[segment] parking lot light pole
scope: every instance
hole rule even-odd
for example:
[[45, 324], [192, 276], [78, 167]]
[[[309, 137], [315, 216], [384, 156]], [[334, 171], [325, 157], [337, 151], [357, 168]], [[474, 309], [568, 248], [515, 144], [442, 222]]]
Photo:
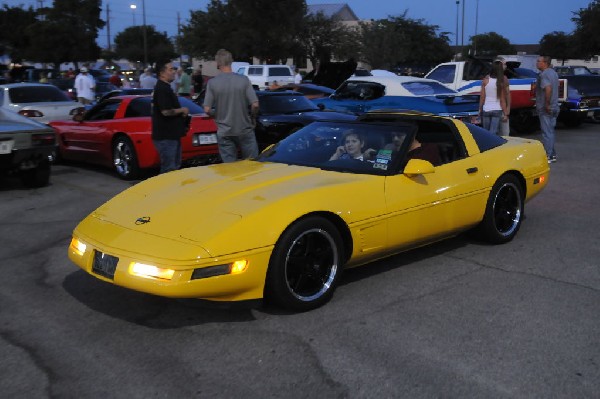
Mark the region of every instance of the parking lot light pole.
[[148, 67], [148, 60], [147, 39], [146, 19], [145, 6], [145, 0], [142, 0], [143, 23], [143, 40], [144, 60], [144, 69]]

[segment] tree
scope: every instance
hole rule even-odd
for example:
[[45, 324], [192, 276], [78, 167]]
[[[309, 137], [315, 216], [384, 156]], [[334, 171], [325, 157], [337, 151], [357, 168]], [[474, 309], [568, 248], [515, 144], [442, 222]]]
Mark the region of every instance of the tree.
[[540, 54], [550, 56], [553, 58], [564, 60], [574, 57], [577, 51], [574, 44], [574, 37], [563, 32], [554, 31], [554, 32], [544, 35], [540, 42]]
[[361, 60], [368, 63], [374, 68], [381, 68], [388, 69], [401, 64], [434, 64], [451, 59], [452, 51], [449, 44], [448, 32], [436, 33], [439, 28], [437, 25], [427, 25], [421, 19], [417, 20], [406, 18], [406, 10], [403, 15], [389, 18], [360, 23], [361, 29]]
[[322, 12], [315, 14], [309, 14], [305, 16], [301, 35], [297, 39], [297, 56], [307, 58], [310, 60], [313, 66], [320, 62], [330, 61], [332, 57], [339, 59], [357, 58], [359, 51], [357, 44], [360, 39], [358, 31], [347, 27], [335, 19], [326, 17]]
[[494, 57], [499, 54], [512, 54], [516, 52], [515, 48], [511, 45], [509, 40], [502, 36], [494, 32], [490, 32], [471, 36], [470, 39], [472, 45], [467, 47], [468, 53], [479, 56], [483, 56]]
[[0, 38], [0, 54], [7, 54], [15, 61], [22, 59], [24, 54], [24, 50], [29, 47], [29, 36], [23, 34], [22, 29], [36, 22], [36, 13], [31, 6], [27, 10], [22, 7], [9, 7], [6, 3], [0, 11], [0, 26], [2, 26], [2, 35]]
[[[143, 26], [132, 26], [117, 34], [115, 38], [115, 52], [116, 56], [139, 62], [144, 60]], [[146, 25], [147, 55], [148, 61], [151, 65], [159, 61], [174, 59], [177, 55], [173, 44], [169, 39], [166, 33], [157, 32], [153, 25]]]
[[600, 54], [600, 35], [597, 33], [600, 32], [600, 2], [596, 0], [595, 1], [591, 1], [587, 8], [583, 8], [573, 14], [576, 14], [571, 20], [576, 23], [576, 28], [573, 34], [574, 38], [574, 44], [579, 57], [589, 57]]
[[183, 34], [180, 43], [182, 49], [191, 55], [211, 58], [219, 48], [225, 48], [232, 52], [236, 59], [250, 59], [253, 55], [262, 61], [275, 62], [286, 59], [294, 51], [295, 39], [300, 36], [302, 22], [306, 9], [305, 0], [231, 0], [227, 1], [217, 0], [211, 0], [206, 12], [192, 10], [189, 24], [182, 29]]
[[25, 28], [25, 33], [29, 38], [30, 45], [26, 52], [27, 58], [42, 62], [52, 62], [56, 65], [68, 61], [77, 62], [97, 59], [100, 53], [100, 48], [96, 42], [98, 32], [106, 23], [100, 19], [101, 5], [101, 0], [54, 0], [53, 7], [38, 9], [39, 19]]

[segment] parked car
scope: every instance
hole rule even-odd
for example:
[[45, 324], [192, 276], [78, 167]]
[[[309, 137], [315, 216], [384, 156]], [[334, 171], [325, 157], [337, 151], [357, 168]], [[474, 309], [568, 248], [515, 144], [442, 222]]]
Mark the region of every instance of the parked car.
[[442, 116], [449, 116], [471, 122], [478, 122], [479, 95], [460, 95], [455, 91], [446, 87], [438, 81], [410, 76], [389, 76], [383, 77], [366, 76], [349, 78], [330, 97], [313, 100], [315, 104], [325, 109], [358, 113], [362, 113], [377, 109], [395, 109], [416, 110]]
[[101, 102], [105, 100], [116, 96], [129, 95], [148, 95], [153, 93], [153, 89], [136, 88], [122, 88], [118, 89], [115, 89], [104, 94], [97, 102]]
[[4, 108], [34, 119], [39, 122], [46, 123], [54, 120], [67, 119], [75, 115], [81, 107], [81, 104], [73, 101], [62, 91], [53, 85], [37, 83], [12, 83], [10, 84], [0, 85], [0, 108]]
[[553, 66], [554, 70], [556, 71], [559, 76], [563, 77], [575, 75], [575, 76], [584, 75], [595, 75], [590, 69], [585, 66]]
[[325, 97], [328, 97], [336, 91], [328, 87], [318, 85], [310, 83], [302, 83], [300, 84], [292, 84], [281, 87], [281, 90], [291, 90], [302, 94], [309, 99], [313, 99]]
[[255, 131], [260, 151], [261, 150], [277, 142], [310, 123], [319, 120], [355, 120], [357, 116], [352, 114], [329, 111], [324, 111], [319, 108], [302, 94], [289, 91], [258, 91], [257, 95], [259, 99], [259, 112], [256, 123]]
[[114, 85], [108, 82], [104, 82], [100, 81], [101, 82], [96, 82], [95, 89], [94, 88], [95, 98], [96, 102], [97, 102], [107, 94], [116, 90], [118, 90], [118, 88]]
[[[548, 180], [549, 168], [543, 146], [536, 140], [496, 136], [479, 127], [453, 119], [399, 112], [379, 112], [351, 122], [315, 122], [289, 136], [261, 154], [257, 159], [181, 170], [158, 176], [137, 184], [103, 204], [76, 227], [68, 251], [69, 258], [87, 273], [107, 283], [159, 296], [229, 301], [267, 299], [285, 308], [302, 312], [323, 305], [332, 296], [344, 269], [354, 267], [476, 228], [480, 239], [496, 244], [506, 243], [515, 237], [523, 221], [524, 204], [541, 192]], [[329, 160], [349, 130], [367, 139], [377, 153], [372, 161], [349, 159]], [[408, 149], [415, 140], [452, 147], [454, 156], [436, 167], [426, 160], [408, 158]], [[395, 140], [402, 143], [397, 151], [386, 147]]]
[[[98, 164], [113, 168], [122, 179], [133, 179], [138, 177], [142, 169], [159, 167], [160, 160], [151, 138], [151, 96], [121, 96], [108, 99], [98, 104], [83, 114], [76, 115], [73, 120], [55, 121], [50, 124], [56, 131], [58, 139], [58, 158]], [[217, 145], [216, 126], [213, 120], [207, 116], [199, 106], [184, 98], [179, 98], [181, 105], [189, 108], [191, 115], [191, 123], [186, 135], [182, 140], [183, 160], [185, 165], [195, 165], [219, 162], [220, 158]]]
[[50, 127], [6, 109], [0, 108], [0, 173], [15, 173], [19, 175], [25, 185], [31, 187], [40, 187], [49, 184], [51, 169], [51, 157], [55, 147], [55, 133]]
[[578, 126], [585, 121], [587, 117], [595, 117], [600, 110], [600, 76], [592, 74], [593, 75], [563, 75], [562, 78], [566, 79], [567, 85], [567, 97], [565, 101], [561, 102], [560, 112], [557, 120], [570, 127], [574, 127]]
[[248, 77], [255, 88], [262, 90], [268, 88], [275, 80], [281, 86], [294, 83], [294, 73], [290, 66], [286, 65], [249, 65], [240, 67], [236, 72], [237, 73]]

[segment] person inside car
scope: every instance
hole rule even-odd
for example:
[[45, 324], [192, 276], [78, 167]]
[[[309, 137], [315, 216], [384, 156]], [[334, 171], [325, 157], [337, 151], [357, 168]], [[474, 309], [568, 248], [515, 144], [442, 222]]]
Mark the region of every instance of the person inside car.
[[434, 165], [432, 166], [438, 166], [442, 164], [442, 161], [440, 155], [440, 151], [438, 145], [434, 143], [421, 143], [415, 136], [409, 148], [406, 158], [406, 163], [411, 159], [419, 159], [428, 161]]
[[376, 150], [370, 148], [363, 152], [363, 148], [365, 144], [364, 138], [352, 129], [350, 129], [343, 134], [343, 145], [338, 147], [335, 153], [331, 156], [330, 160], [345, 159], [354, 159], [362, 161], [368, 161], [376, 152]]

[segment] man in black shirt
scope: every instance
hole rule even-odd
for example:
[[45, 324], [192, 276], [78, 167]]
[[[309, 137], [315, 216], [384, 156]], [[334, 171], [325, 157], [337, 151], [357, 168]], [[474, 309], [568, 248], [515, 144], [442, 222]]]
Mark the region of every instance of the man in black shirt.
[[161, 162], [160, 173], [180, 169], [182, 157], [181, 138], [186, 135], [186, 119], [190, 110], [186, 107], [181, 107], [178, 98], [171, 88], [170, 83], [174, 80], [176, 71], [170, 62], [158, 63], [157, 68], [159, 78], [154, 89], [153, 96], [152, 127], [152, 136], [153, 142], [159, 154]]

